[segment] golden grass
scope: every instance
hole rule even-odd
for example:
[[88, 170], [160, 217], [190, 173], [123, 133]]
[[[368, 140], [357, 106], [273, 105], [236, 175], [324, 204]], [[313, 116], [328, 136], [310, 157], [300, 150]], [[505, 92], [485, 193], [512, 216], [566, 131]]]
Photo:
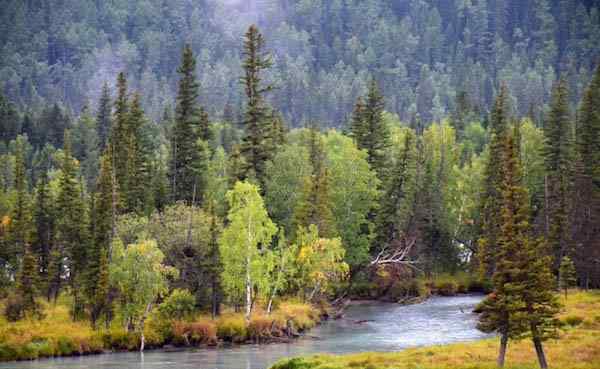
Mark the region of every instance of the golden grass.
[[[306, 358], [285, 360], [275, 365], [271, 369], [332, 369], [353, 368], [376, 369], [489, 369], [496, 367], [495, 363], [498, 347], [498, 339], [488, 339], [476, 342], [411, 349], [396, 353], [366, 353], [340, 356], [322, 355]], [[560, 338], [546, 342], [545, 347], [550, 367], [557, 369], [600, 369], [600, 291], [588, 292], [580, 292], [572, 291], [566, 302], [561, 296], [564, 307], [560, 315], [561, 321], [565, 321], [568, 317], [575, 316], [583, 318], [582, 323], [576, 327], [566, 326], [561, 329]], [[524, 340], [517, 342], [510, 342], [506, 360], [506, 369], [521, 369], [538, 368], [534, 349], [530, 341]]]

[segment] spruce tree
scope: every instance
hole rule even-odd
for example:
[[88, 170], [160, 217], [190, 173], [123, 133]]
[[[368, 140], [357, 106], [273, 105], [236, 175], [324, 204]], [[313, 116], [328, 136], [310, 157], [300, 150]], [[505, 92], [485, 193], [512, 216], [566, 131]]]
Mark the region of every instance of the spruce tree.
[[129, 109], [130, 107], [127, 88], [127, 81], [124, 73], [120, 72], [117, 78], [117, 97], [115, 103], [115, 108], [112, 129], [111, 128], [110, 144], [112, 148], [112, 164], [115, 171], [115, 176], [117, 180], [119, 189], [123, 193], [128, 193], [128, 164], [130, 135], [129, 120]]
[[575, 286], [577, 282], [577, 275], [575, 265], [569, 256], [564, 256], [561, 261], [559, 272], [559, 287], [563, 290], [565, 295], [565, 300], [567, 297], [569, 288]]
[[271, 90], [272, 86], [262, 84], [262, 73], [272, 65], [271, 57], [264, 51], [265, 43], [264, 38], [255, 25], [251, 25], [245, 35], [244, 46], [244, 54], [245, 58], [243, 63], [244, 75], [241, 80], [245, 88], [246, 100], [246, 110], [244, 116], [245, 135], [241, 143], [240, 151], [245, 160], [241, 179], [252, 178], [257, 180], [260, 188], [264, 189], [266, 162], [273, 157], [273, 147], [268, 146], [268, 139], [271, 134], [272, 127], [268, 109], [264, 97], [265, 93]]
[[25, 160], [26, 138], [23, 136], [18, 136], [16, 140], [15, 153], [14, 181], [15, 197], [15, 202], [10, 217], [9, 240], [9, 249], [7, 253], [7, 259], [11, 267], [11, 273], [14, 276], [18, 270], [19, 261], [30, 241], [32, 228], [32, 224], [29, 194], [28, 195], [27, 177]]
[[115, 189], [114, 178], [111, 165], [109, 148], [102, 158], [96, 193], [94, 195], [94, 203], [91, 232], [92, 237], [87, 259], [87, 270], [85, 292], [89, 308], [92, 326], [95, 327], [97, 321], [107, 306], [109, 286], [108, 283], [108, 254], [110, 250], [110, 246], [114, 231], [114, 226], [116, 214], [114, 206], [115, 198]]
[[40, 317], [42, 313], [41, 308], [36, 301], [38, 290], [37, 286], [39, 282], [38, 267], [36, 256], [32, 251], [28, 245], [26, 244], [20, 271], [18, 277], [17, 291], [20, 302], [21, 314], [26, 317]]
[[571, 242], [571, 229], [570, 222], [571, 194], [573, 174], [573, 145], [572, 132], [573, 132], [568, 104], [569, 100], [567, 85], [565, 80], [561, 79], [554, 85], [549, 115], [545, 122], [544, 132], [546, 140], [544, 148], [544, 155], [546, 172], [545, 181], [545, 231], [554, 256], [554, 267], [556, 272], [563, 256], [568, 253]]
[[416, 138], [412, 130], [406, 132], [402, 149], [392, 170], [388, 182], [385, 186], [385, 191], [381, 198], [381, 205], [377, 215], [377, 240], [376, 244], [380, 247], [386, 246], [405, 235], [412, 212], [412, 207], [414, 196], [415, 187], [417, 158], [416, 157]]
[[508, 339], [520, 339], [528, 335], [532, 338], [541, 367], [546, 369], [547, 365], [542, 344], [544, 340], [553, 336], [557, 321], [554, 316], [558, 311], [558, 305], [554, 295], [553, 280], [550, 268], [551, 262], [545, 242], [532, 236], [532, 228], [529, 222], [530, 216], [529, 201], [526, 187], [522, 183], [522, 173], [517, 129], [515, 125], [515, 132], [506, 134], [503, 141], [503, 176], [499, 190], [502, 194], [500, 226], [494, 255], [493, 292], [483, 301], [479, 328], [487, 332], [496, 332], [500, 335], [501, 343], [498, 359], [498, 366], [503, 367]]
[[596, 260], [600, 260], [600, 64], [596, 70], [590, 83], [583, 95], [578, 116], [576, 146], [577, 155], [576, 164], [576, 188], [575, 197], [576, 203], [573, 224], [576, 225], [574, 235], [577, 246], [575, 262], [582, 273], [583, 283], [586, 287], [600, 287], [600, 276]]
[[500, 231], [501, 207], [502, 195], [500, 191], [503, 175], [503, 171], [504, 151], [503, 147], [509, 124], [508, 92], [506, 86], [502, 85], [491, 113], [490, 130], [490, 141], [488, 151], [488, 157], [484, 174], [484, 179], [481, 208], [481, 218], [482, 236], [479, 241], [478, 257], [480, 262], [482, 275], [489, 276], [493, 274], [495, 262], [494, 257], [498, 243], [498, 235]]
[[112, 108], [111, 104], [110, 91], [107, 83], [104, 83], [96, 114], [96, 127], [99, 140], [99, 147], [100, 151], [104, 150], [108, 142], [110, 136], [111, 126], [112, 125], [111, 120]]
[[125, 188], [127, 192], [124, 194], [125, 212], [149, 213], [147, 207], [151, 205], [149, 200], [151, 196], [150, 187], [152, 169], [150, 159], [149, 138], [146, 131], [146, 118], [143, 110], [141, 106], [141, 99], [140, 95], [136, 93], [133, 97], [129, 107], [127, 141], [127, 184]]
[[[65, 133], [65, 143], [60, 174], [58, 195], [56, 203], [57, 215], [57, 233], [56, 237], [58, 250], [54, 255], [59, 258], [61, 254], [68, 256], [69, 279], [73, 295], [73, 306], [72, 313], [74, 318], [81, 318], [84, 306], [81, 291], [83, 279], [86, 268], [87, 248], [88, 244], [87, 223], [87, 214], [80, 183], [77, 179], [77, 164], [71, 153], [71, 141], [68, 129]], [[53, 259], [53, 263], [59, 263], [52, 267], [53, 271], [61, 270], [60, 260]]]
[[175, 123], [171, 136], [171, 154], [169, 168], [169, 175], [172, 201], [178, 201], [183, 200], [189, 203], [196, 200], [201, 200], [203, 191], [202, 182], [204, 173], [199, 170], [205, 160], [202, 156], [202, 149], [199, 145], [199, 141], [206, 137], [209, 133], [207, 118], [197, 104], [199, 88], [195, 73], [196, 61], [190, 46], [186, 45], [183, 50], [181, 65], [178, 70], [180, 77], [178, 90]]
[[352, 137], [356, 140], [358, 148], [366, 150], [368, 155], [367, 159], [372, 169], [376, 171], [379, 179], [383, 182], [386, 180], [388, 168], [387, 161], [387, 151], [390, 145], [389, 130], [383, 119], [383, 114], [385, 106], [384, 96], [381, 93], [378, 85], [376, 81], [372, 80], [369, 85], [368, 93], [364, 101], [359, 97], [355, 107], [350, 128]]
[[293, 217], [294, 231], [301, 227], [307, 228], [312, 224], [316, 225], [320, 236], [326, 238], [332, 238], [338, 235], [335, 224], [329, 192], [329, 182], [330, 180], [325, 163], [325, 154], [322, 139], [319, 131], [313, 126], [309, 131], [308, 143], [310, 159], [312, 166], [312, 175], [306, 178], [302, 195], [295, 208]]
[[42, 168], [36, 188], [36, 193], [34, 209], [34, 223], [35, 229], [32, 244], [32, 252], [37, 255], [41, 281], [47, 284], [48, 278], [48, 272], [50, 261], [50, 253], [53, 246], [55, 231], [55, 225], [54, 200], [51, 194], [49, 179], [48, 175], [50, 159], [47, 152], [43, 151], [44, 158], [42, 159], [45, 164]]

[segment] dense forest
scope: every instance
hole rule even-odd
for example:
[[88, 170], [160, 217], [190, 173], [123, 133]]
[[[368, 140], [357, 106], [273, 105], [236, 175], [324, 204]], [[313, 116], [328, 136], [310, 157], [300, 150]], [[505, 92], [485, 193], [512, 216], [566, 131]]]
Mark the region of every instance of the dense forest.
[[393, 299], [420, 294], [418, 278], [469, 273], [480, 291], [494, 291], [483, 303], [480, 329], [501, 334], [502, 344], [529, 331], [538, 350], [551, 333], [557, 308], [553, 287], [600, 288], [600, 65], [600, 7], [592, 1], [313, 1], [109, 1], [5, 1], [1, 3], [0, 104], [0, 285], [6, 319], [44, 318], [42, 301], [55, 302], [68, 295], [70, 317], [75, 321], [90, 321], [94, 330], [117, 321], [129, 331], [140, 332], [143, 350], [145, 325], [154, 313], [176, 320], [198, 310], [218, 317], [223, 309], [235, 309], [250, 325], [254, 310], [263, 309], [268, 313], [288, 298], [314, 303], [348, 296]]
[[427, 123], [440, 120], [455, 110], [458, 96], [464, 95], [475, 114], [482, 115], [490, 110], [501, 81], [505, 82], [517, 117], [530, 116], [537, 123], [549, 109], [551, 84], [559, 76], [565, 76], [569, 85], [571, 106], [579, 101], [591, 75], [593, 65], [600, 56], [600, 7], [596, 0], [406, 0], [402, 1], [242, 0], [147, 0], [125, 1], [59, 0], [3, 0], [0, 4], [0, 77], [5, 94], [23, 109], [39, 114], [43, 107], [57, 102], [75, 117], [85, 105], [98, 101], [105, 81], [113, 87], [119, 72], [125, 72], [133, 89], [145, 92], [141, 104], [151, 119], [159, 120], [165, 106], [173, 106], [178, 78], [176, 71], [184, 44], [189, 43], [198, 58], [198, 79], [202, 86], [199, 97], [211, 117], [221, 119], [230, 110], [236, 122], [242, 120], [244, 95], [237, 82], [242, 72], [243, 51], [239, 39], [251, 23], [257, 24], [269, 42], [274, 64], [264, 75], [278, 90], [266, 98], [293, 128], [314, 120], [327, 127], [343, 127], [357, 97], [365, 93], [371, 76], [380, 82], [387, 111], [397, 114], [403, 122], [410, 122], [418, 118]]

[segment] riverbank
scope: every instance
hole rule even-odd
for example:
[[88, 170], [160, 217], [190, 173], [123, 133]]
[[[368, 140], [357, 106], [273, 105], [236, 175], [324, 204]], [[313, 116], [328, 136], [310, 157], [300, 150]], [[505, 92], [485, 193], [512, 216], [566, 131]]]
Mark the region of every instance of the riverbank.
[[[321, 322], [327, 315], [326, 308], [293, 301], [280, 302], [272, 314], [268, 315], [263, 311], [255, 311], [249, 324], [246, 323], [241, 313], [226, 311], [216, 319], [201, 315], [184, 321], [161, 321], [155, 313], [151, 316], [144, 331], [147, 348], [151, 349], [219, 346], [277, 342], [292, 340]], [[45, 317], [40, 320], [24, 320], [12, 323], [0, 316], [0, 361], [32, 360], [39, 358], [89, 355], [107, 352], [134, 351], [139, 350], [140, 340], [139, 334], [127, 331], [116, 322], [108, 329], [93, 330], [87, 321], [73, 322], [69, 315], [70, 298], [62, 297], [57, 304], [43, 303]]]
[[[498, 339], [486, 339], [476, 342], [418, 348], [395, 353], [366, 353], [338, 356], [324, 355], [302, 358], [286, 359], [274, 365], [270, 369], [337, 369], [348, 368], [381, 369], [410, 369], [414, 368], [427, 369], [486, 369], [496, 368], [495, 362], [498, 346]], [[572, 292], [566, 301], [561, 297], [564, 308], [560, 315], [562, 326], [559, 339], [548, 341], [545, 346], [551, 368], [559, 369], [600, 369], [600, 291], [586, 292]], [[515, 369], [538, 368], [532, 344], [528, 340], [510, 343], [506, 369]]]

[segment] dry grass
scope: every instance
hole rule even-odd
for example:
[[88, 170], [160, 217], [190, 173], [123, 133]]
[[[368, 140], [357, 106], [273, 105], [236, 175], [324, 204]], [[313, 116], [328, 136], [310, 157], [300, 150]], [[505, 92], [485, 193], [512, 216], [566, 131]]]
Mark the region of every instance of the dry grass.
[[[488, 339], [476, 342], [412, 349], [396, 353], [369, 353], [340, 356], [321, 355], [309, 358], [300, 358], [282, 361], [271, 368], [273, 369], [332, 369], [353, 368], [376, 369], [484, 369], [496, 368], [495, 362], [498, 346], [498, 339]], [[569, 317], [575, 316], [583, 318], [583, 322], [575, 327], [564, 325], [559, 339], [546, 342], [545, 348], [551, 368], [560, 369], [600, 369], [600, 292], [577, 292], [573, 291], [566, 302], [562, 296], [561, 300], [565, 305], [560, 315], [561, 321], [565, 321]], [[507, 357], [507, 369], [522, 369], [537, 368], [537, 362], [532, 344], [528, 340], [517, 342], [510, 342]]]

